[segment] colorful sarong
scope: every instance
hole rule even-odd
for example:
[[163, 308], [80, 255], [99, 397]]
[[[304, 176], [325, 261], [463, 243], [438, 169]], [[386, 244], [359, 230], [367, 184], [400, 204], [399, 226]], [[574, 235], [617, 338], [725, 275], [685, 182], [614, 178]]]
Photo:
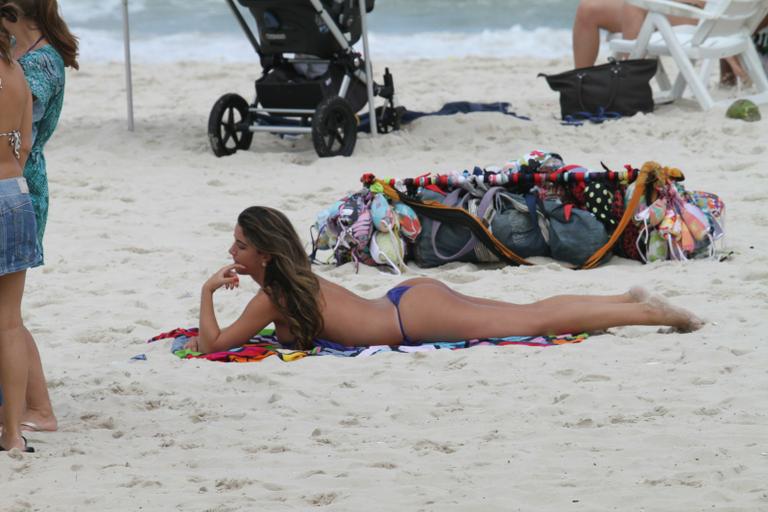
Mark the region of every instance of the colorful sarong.
[[515, 336], [500, 338], [477, 339], [453, 342], [432, 342], [413, 345], [388, 346], [384, 345], [349, 347], [321, 339], [315, 340], [315, 347], [311, 350], [296, 350], [285, 347], [278, 342], [273, 330], [267, 329], [240, 346], [226, 351], [204, 354], [182, 348], [191, 336], [197, 336], [198, 328], [183, 329], [179, 328], [151, 338], [148, 342], [163, 340], [173, 340], [171, 351], [177, 356], [184, 359], [204, 359], [221, 362], [250, 362], [259, 361], [271, 356], [275, 356], [284, 361], [294, 361], [309, 356], [366, 357], [385, 352], [403, 352], [408, 353], [429, 351], [443, 349], [455, 350], [481, 346], [496, 346], [519, 345], [542, 347], [579, 343], [589, 336], [585, 333], [575, 335], [567, 334], [552, 336]]

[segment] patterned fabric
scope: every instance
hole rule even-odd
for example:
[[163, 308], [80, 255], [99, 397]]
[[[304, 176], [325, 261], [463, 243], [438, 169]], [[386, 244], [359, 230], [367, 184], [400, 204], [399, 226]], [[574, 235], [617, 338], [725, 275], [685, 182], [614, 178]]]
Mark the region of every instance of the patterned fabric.
[[[700, 257], [716, 257], [718, 248], [714, 244], [725, 235], [722, 225], [725, 207], [721, 199], [713, 194], [699, 191], [687, 192], [681, 182], [667, 176], [667, 168], [659, 168], [657, 179], [649, 205], [646, 198], [642, 198], [634, 213], [633, 219], [640, 229], [636, 242], [645, 244], [645, 251], [638, 251], [642, 261], [647, 262], [671, 259], [680, 261]], [[634, 191], [635, 182], [627, 187], [626, 198], [630, 198]]]
[[28, 183], [37, 221], [37, 232], [39, 260], [34, 266], [42, 265], [44, 261], [42, 241], [47, 221], [49, 197], [45, 158], [43, 152], [44, 147], [55, 130], [62, 109], [65, 81], [64, 61], [56, 50], [49, 44], [22, 56], [19, 60], [33, 96], [33, 124], [32, 129], [33, 145], [23, 173]]
[[629, 222], [621, 235], [619, 243], [615, 247], [615, 251], [619, 256], [639, 261], [643, 261], [643, 255], [646, 251], [646, 242], [640, 237], [641, 227], [633, 222]]
[[278, 342], [271, 329], [266, 329], [243, 345], [226, 351], [206, 354], [191, 351], [182, 348], [189, 338], [198, 334], [198, 328], [179, 328], [151, 338], [148, 342], [152, 342], [165, 339], [173, 340], [171, 351], [177, 356], [183, 359], [204, 359], [221, 362], [249, 362], [260, 361], [271, 356], [276, 356], [283, 361], [290, 362], [310, 356], [365, 357], [384, 352], [421, 352], [442, 349], [456, 350], [483, 345], [503, 346], [510, 345], [520, 345], [540, 347], [579, 343], [585, 340], [589, 335], [585, 333], [576, 335], [565, 334], [554, 336], [515, 336], [500, 338], [481, 339], [453, 342], [436, 342], [411, 345], [390, 346], [384, 345], [353, 347], [344, 346], [325, 340], [315, 340], [315, 347], [309, 351], [295, 350], [285, 347]]
[[593, 182], [588, 185], [584, 192], [586, 199], [585, 209], [591, 212], [605, 227], [608, 233], [612, 233], [616, 226], [618, 221], [613, 215], [614, 192], [605, 185], [598, 182]]

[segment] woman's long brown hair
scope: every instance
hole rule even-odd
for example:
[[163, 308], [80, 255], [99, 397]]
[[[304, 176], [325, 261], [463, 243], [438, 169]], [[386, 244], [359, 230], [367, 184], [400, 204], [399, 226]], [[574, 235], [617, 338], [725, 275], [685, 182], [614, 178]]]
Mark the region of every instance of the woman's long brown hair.
[[18, 7], [22, 15], [32, 20], [48, 41], [60, 54], [66, 66], [79, 69], [77, 60], [78, 52], [78, 39], [72, 35], [59, 13], [59, 8], [56, 0], [18, 0], [6, 1], [0, 0], [0, 6], [8, 4]]
[[0, 25], [0, 58], [8, 64], [12, 64], [11, 53], [10, 34]]
[[286, 216], [277, 210], [267, 207], [255, 206], [246, 209], [238, 216], [238, 223], [249, 242], [258, 250], [272, 256], [265, 269], [263, 288], [281, 314], [286, 318], [290, 331], [296, 338], [299, 349], [311, 349], [314, 340], [323, 329], [319, 281], [312, 271], [310, 261], [297, 233]]

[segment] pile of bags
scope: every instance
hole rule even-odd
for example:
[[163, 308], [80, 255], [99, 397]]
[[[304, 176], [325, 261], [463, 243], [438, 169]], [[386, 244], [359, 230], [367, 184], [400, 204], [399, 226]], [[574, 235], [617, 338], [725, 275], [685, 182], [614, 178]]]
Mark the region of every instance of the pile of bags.
[[383, 266], [398, 274], [405, 269], [405, 261], [412, 260], [420, 267], [433, 267], [449, 262], [506, 262], [514, 264], [529, 264], [527, 258], [538, 256], [550, 257], [574, 268], [590, 268], [604, 261], [614, 254], [644, 262], [717, 256], [716, 242], [724, 237], [723, 222], [725, 209], [722, 201], [712, 193], [687, 191], [682, 184], [683, 172], [648, 161], [640, 170], [627, 165], [623, 171], [591, 171], [579, 166], [565, 164], [557, 153], [535, 151], [502, 166], [438, 175], [425, 175], [412, 179], [381, 181], [370, 175], [363, 176], [367, 188], [347, 196], [319, 214], [314, 226], [313, 259], [320, 250], [332, 250], [331, 260], [339, 265], [349, 262]]
[[[723, 240], [725, 235], [724, 226], [725, 204], [716, 194], [699, 191], [687, 191], [682, 184], [684, 177], [679, 169], [662, 167], [652, 161], [643, 166], [648, 169], [653, 177], [632, 216], [633, 222], [624, 230], [620, 252], [626, 257], [646, 262], [673, 260], [683, 261], [691, 258], [714, 257], [718, 255], [717, 241]], [[626, 192], [628, 198], [634, 191], [635, 183], [628, 185]]]

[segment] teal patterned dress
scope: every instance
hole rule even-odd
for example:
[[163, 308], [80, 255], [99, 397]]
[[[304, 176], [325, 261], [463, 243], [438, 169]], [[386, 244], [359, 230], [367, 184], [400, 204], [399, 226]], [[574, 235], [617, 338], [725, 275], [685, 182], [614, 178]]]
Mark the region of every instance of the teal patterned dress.
[[19, 60], [33, 96], [33, 120], [32, 133], [33, 145], [24, 170], [24, 176], [28, 183], [31, 197], [36, 216], [39, 260], [34, 266], [43, 265], [43, 248], [42, 241], [47, 221], [49, 197], [45, 158], [43, 152], [44, 147], [56, 128], [62, 108], [65, 83], [65, 68], [63, 59], [52, 45], [47, 45], [22, 56]]

